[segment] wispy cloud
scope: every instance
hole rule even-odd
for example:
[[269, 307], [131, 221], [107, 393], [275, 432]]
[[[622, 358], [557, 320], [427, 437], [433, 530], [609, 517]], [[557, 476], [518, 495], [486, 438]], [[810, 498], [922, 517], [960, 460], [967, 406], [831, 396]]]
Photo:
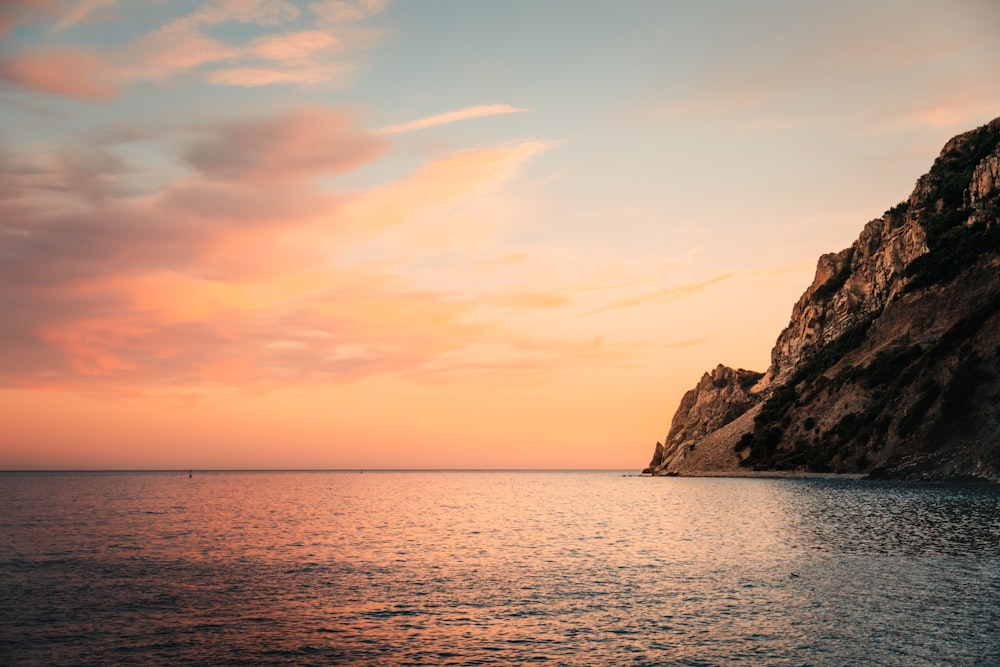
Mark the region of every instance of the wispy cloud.
[[54, 11], [53, 0], [4, 0], [0, 5], [0, 37], [6, 36], [16, 25], [34, 20], [38, 20]]
[[670, 342], [662, 343], [663, 348], [680, 349], [685, 349], [699, 346], [705, 344], [709, 339], [706, 337], [699, 337], [699, 338]]
[[213, 25], [233, 21], [270, 26], [279, 25], [296, 19], [301, 12], [294, 3], [287, 0], [213, 0], [204, 4], [196, 10], [179, 20], [186, 23], [200, 25]]
[[386, 135], [404, 133], [457, 122], [491, 116], [515, 113], [521, 113], [528, 110], [505, 104], [494, 104], [468, 107], [411, 121], [392, 125], [379, 129], [378, 133]]
[[570, 304], [571, 300], [565, 295], [557, 293], [533, 291], [535, 292], [517, 292], [505, 295], [500, 300], [501, 305], [516, 309], [543, 309], [563, 307]]
[[82, 22], [86, 21], [89, 18], [100, 11], [117, 5], [119, 0], [81, 0], [69, 8], [56, 22], [49, 31], [49, 35], [54, 35]]
[[29, 89], [87, 100], [109, 100], [118, 94], [117, 87], [109, 75], [108, 65], [96, 51], [85, 49], [25, 49], [13, 57], [0, 62], [0, 78]]
[[732, 279], [739, 274], [733, 273], [725, 273], [702, 281], [663, 288], [615, 301], [605, 306], [585, 312], [584, 315], [591, 315], [624, 308], [629, 308], [651, 303], [672, 301], [693, 295], [715, 285]]
[[[648, 105], [648, 114], [658, 121], [697, 123], [709, 120], [714, 129], [727, 125], [745, 132], [800, 130], [814, 128], [872, 133], [888, 130], [940, 127], [955, 129], [975, 118], [992, 117], [988, 111], [972, 118], [960, 108], [949, 108], [953, 91], [979, 91], [979, 107], [996, 101], [996, 79], [976, 74], [982, 66], [997, 59], [997, 8], [990, 2], [965, 2], [961, 10], [929, 5], [919, 12], [899, 12], [891, 5], [844, 6], [837, 4], [754, 7], [739, 5], [720, 15], [712, 30], [731, 46], [697, 61], [693, 75], [666, 81]], [[769, 39], [759, 39], [755, 30], [763, 24], [772, 28]]]
[[244, 64], [232, 67], [226, 66], [211, 70], [206, 76], [210, 82], [234, 86], [253, 87], [277, 84], [290, 84], [307, 86], [325, 84], [338, 85], [347, 80], [352, 70], [350, 66], [334, 59], [336, 52], [345, 47], [344, 41], [325, 31], [307, 30], [274, 36], [261, 37], [250, 43], [234, 58]]
[[310, 8], [317, 16], [321, 24], [336, 24], [359, 21], [381, 12], [388, 6], [388, 0], [322, 0], [311, 3]]
[[[145, 197], [122, 197], [115, 192], [116, 175], [128, 166], [95, 156], [72, 172], [57, 168], [59, 159], [30, 161], [6, 155], [0, 165], [12, 175], [0, 200], [0, 296], [5, 312], [0, 348], [0, 385], [120, 391], [140, 387], [271, 386], [289, 383], [346, 382], [383, 374], [457, 379], [475, 366], [517, 367], [535, 376], [591, 349], [574, 341], [533, 341], [508, 335], [495, 310], [484, 315], [476, 289], [421, 287], [398, 264], [346, 260], [345, 249], [364, 243], [388, 225], [419, 224], [429, 214], [497, 191], [547, 145], [543, 141], [506, 144], [443, 156], [401, 179], [367, 191], [334, 194], [323, 189], [319, 176], [349, 171], [379, 156], [384, 140], [364, 130], [343, 110], [308, 107], [252, 121], [232, 121], [187, 128], [188, 145], [181, 157], [193, 172]], [[565, 297], [519, 290], [493, 297], [500, 309], [535, 310], [563, 307]], [[77, 196], [75, 203], [52, 208], [52, 188]], [[88, 177], [94, 195], [82, 197]], [[478, 358], [480, 349], [491, 349], [490, 358]]]
[[517, 173], [526, 162], [549, 148], [551, 143], [537, 140], [517, 142], [455, 152], [426, 163], [404, 178], [372, 189], [351, 201], [345, 208], [343, 215], [350, 229], [357, 230], [368, 238], [374, 238], [373, 231], [389, 228], [407, 220], [423, 219], [430, 213], [443, 211], [473, 196], [483, 196], [501, 186]]
[[186, 160], [207, 177], [239, 181], [284, 180], [317, 173], [335, 173], [349, 171], [372, 159], [384, 150], [384, 141], [362, 130], [353, 117], [345, 113], [323, 108], [302, 108], [273, 118], [257, 121], [240, 121], [211, 126], [186, 153]]
[[[322, 86], [338, 87], [348, 82], [356, 65], [347, 56], [368, 47], [378, 39], [378, 32], [359, 24], [380, 11], [384, 3], [315, 3], [311, 6], [321, 24], [318, 29], [287, 29], [302, 13], [296, 4], [282, 0], [214, 0], [114, 49], [69, 50], [51, 47], [38, 47], [8, 54], [0, 66], [0, 77], [21, 87], [88, 100], [108, 99], [136, 81], [164, 81], [187, 74], [216, 85], [251, 87], [275, 85]], [[20, 2], [5, 10], [0, 9], [0, 35], [28, 17], [56, 17], [49, 31], [53, 36], [113, 6], [121, 6], [116, 0], [89, 0], [70, 6]], [[266, 27], [276, 31], [250, 40], [225, 39], [212, 33], [209, 28], [229, 23], [242, 23]], [[322, 18], [350, 10], [358, 14], [354, 19], [323, 22]]]

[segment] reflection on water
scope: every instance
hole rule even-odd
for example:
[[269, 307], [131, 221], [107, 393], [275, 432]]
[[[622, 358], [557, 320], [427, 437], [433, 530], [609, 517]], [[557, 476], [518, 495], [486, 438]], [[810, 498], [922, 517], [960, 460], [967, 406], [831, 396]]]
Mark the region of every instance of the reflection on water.
[[806, 482], [790, 480], [780, 489], [789, 496], [788, 503], [798, 510], [792, 515], [803, 539], [816, 547], [839, 551], [903, 556], [936, 555], [996, 555], [1000, 550], [1000, 516], [998, 512], [998, 491], [995, 487], [980, 485], [920, 485], [904, 483], [874, 483], [863, 481], [828, 481]]
[[176, 474], [3, 474], [0, 483], [0, 664], [518, 664], [536, 660], [556, 664], [711, 665], [1000, 664], [1000, 488], [914, 485], [852, 481], [638, 478], [611, 473], [236, 473]]

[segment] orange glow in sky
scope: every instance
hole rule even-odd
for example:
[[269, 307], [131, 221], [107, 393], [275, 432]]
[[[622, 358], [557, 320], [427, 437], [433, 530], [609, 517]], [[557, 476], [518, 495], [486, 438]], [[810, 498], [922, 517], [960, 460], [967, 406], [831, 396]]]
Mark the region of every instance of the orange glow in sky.
[[904, 198], [948, 137], [999, 115], [997, 9], [983, 2], [849, 4], [769, 0], [745, 9], [726, 2], [544, 3], [410, 3], [379, 0], [208, 0], [196, 3], [134, 3], [111, 0], [14, 0], [0, 12], [0, 468], [642, 468], [683, 393], [717, 363], [762, 370], [797, 297], [810, 282], [817, 255], [849, 245], [866, 222]]

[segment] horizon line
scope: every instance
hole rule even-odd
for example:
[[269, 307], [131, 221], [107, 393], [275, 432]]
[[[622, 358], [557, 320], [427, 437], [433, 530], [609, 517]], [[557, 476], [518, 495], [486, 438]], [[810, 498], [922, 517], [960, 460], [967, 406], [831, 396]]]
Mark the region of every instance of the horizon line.
[[0, 469], [0, 474], [37, 473], [183, 473], [187, 472], [214, 473], [281, 473], [300, 472], [313, 473], [334, 472], [338, 473], [391, 472], [616, 472], [633, 470], [635, 468], [497, 468], [479, 467], [457, 468], [370, 468], [349, 467], [347, 468], [177, 468], [48, 468]]

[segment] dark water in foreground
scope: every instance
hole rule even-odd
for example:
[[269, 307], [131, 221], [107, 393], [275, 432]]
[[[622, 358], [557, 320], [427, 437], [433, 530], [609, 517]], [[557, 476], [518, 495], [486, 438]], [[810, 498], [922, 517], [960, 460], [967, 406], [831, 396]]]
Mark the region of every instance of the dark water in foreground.
[[0, 665], [130, 664], [361, 665], [511, 664], [624, 665], [967, 665], [1000, 664], [1000, 488], [812, 480], [636, 478], [612, 473], [411, 472], [407, 473], [215, 473], [25, 474], [0, 474]]

